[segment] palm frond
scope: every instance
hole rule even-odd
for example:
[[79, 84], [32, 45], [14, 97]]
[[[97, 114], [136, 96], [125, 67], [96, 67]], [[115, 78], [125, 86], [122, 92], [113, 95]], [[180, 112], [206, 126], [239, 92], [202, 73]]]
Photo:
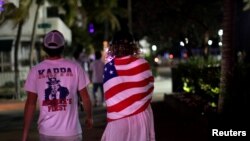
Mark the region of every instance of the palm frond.
[[14, 28], [17, 24], [18, 26], [18, 23], [25, 21], [29, 16], [29, 12], [30, 6], [32, 2], [32, 0], [20, 0], [19, 3], [19, 7], [13, 12], [13, 16], [12, 18], [14, 22]]
[[69, 11], [66, 15], [66, 19], [67, 17], [66, 21], [68, 26], [71, 27], [74, 23], [77, 17], [77, 16], [79, 10], [78, 9], [77, 1], [75, 0], [68, 0], [67, 2], [66, 0], [66, 4], [68, 7], [68, 11]]
[[5, 22], [10, 19], [12, 18], [14, 12], [17, 8], [16, 7], [13, 3], [5, 3], [3, 6], [4, 12], [3, 10], [0, 14], [0, 26]]
[[243, 1], [245, 4], [243, 8], [243, 12], [244, 11], [250, 10], [250, 0], [243, 0]]

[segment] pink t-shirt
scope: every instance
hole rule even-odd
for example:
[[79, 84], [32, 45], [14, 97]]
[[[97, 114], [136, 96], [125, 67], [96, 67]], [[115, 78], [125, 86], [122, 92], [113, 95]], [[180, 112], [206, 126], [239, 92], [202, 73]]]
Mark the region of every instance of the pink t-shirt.
[[103, 61], [101, 60], [94, 60], [90, 65], [90, 70], [92, 70], [92, 82], [95, 83], [103, 83], [103, 77], [104, 65], [105, 65]]
[[80, 65], [73, 61], [61, 58], [63, 59], [51, 60], [45, 60], [32, 68], [29, 73], [24, 87], [25, 90], [36, 93], [38, 95], [38, 99], [40, 111], [38, 122], [39, 133], [47, 135], [56, 136], [70, 136], [82, 133], [78, 112], [78, 98], [77, 91], [82, 89], [86, 87], [90, 82], [86, 72], [82, 69]]

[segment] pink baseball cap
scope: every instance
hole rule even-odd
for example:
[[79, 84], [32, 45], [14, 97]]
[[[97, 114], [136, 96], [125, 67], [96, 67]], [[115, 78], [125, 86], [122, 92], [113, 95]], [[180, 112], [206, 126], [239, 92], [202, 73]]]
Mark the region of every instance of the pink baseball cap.
[[45, 35], [43, 42], [45, 47], [51, 49], [57, 49], [63, 47], [65, 44], [65, 40], [63, 34], [57, 30], [53, 30], [51, 31]]

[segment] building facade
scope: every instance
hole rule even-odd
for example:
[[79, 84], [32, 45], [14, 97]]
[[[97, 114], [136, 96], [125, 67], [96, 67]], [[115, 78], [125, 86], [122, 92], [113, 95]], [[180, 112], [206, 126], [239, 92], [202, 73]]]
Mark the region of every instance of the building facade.
[[[72, 39], [71, 31], [63, 21], [60, 17], [60, 14], [66, 13], [57, 7], [52, 7], [49, 3], [45, 2], [46, 3], [39, 8], [37, 23], [35, 26], [35, 49], [33, 53], [34, 60], [37, 62], [39, 58], [38, 57], [39, 51], [42, 45], [43, 36], [48, 32], [52, 30], [58, 30], [64, 34], [66, 41], [68, 47], [71, 43], [71, 37]], [[14, 43], [16, 38], [17, 32], [17, 27], [14, 27], [13, 21], [9, 20], [0, 26], [0, 82], [0, 86], [5, 85], [3, 84], [10, 81], [14, 81]], [[32, 30], [34, 25], [35, 13], [37, 6], [34, 0], [29, 10], [29, 14], [24, 23], [22, 30], [21, 38], [18, 51], [19, 68], [20, 72], [20, 79], [22, 80], [26, 78], [27, 73], [29, 69], [29, 61], [31, 41]], [[19, 0], [1, 0], [6, 3], [10, 2], [14, 3], [17, 8], [19, 4]], [[3, 8], [0, 12], [4, 10]]]

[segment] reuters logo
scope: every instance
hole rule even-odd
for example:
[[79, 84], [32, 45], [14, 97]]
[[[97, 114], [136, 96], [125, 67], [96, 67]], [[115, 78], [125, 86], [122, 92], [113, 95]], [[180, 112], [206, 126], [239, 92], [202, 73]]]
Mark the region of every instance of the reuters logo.
[[246, 134], [247, 136], [246, 131], [235, 131], [231, 129], [226, 131], [221, 131], [217, 129], [212, 129], [212, 136], [246, 136]]

